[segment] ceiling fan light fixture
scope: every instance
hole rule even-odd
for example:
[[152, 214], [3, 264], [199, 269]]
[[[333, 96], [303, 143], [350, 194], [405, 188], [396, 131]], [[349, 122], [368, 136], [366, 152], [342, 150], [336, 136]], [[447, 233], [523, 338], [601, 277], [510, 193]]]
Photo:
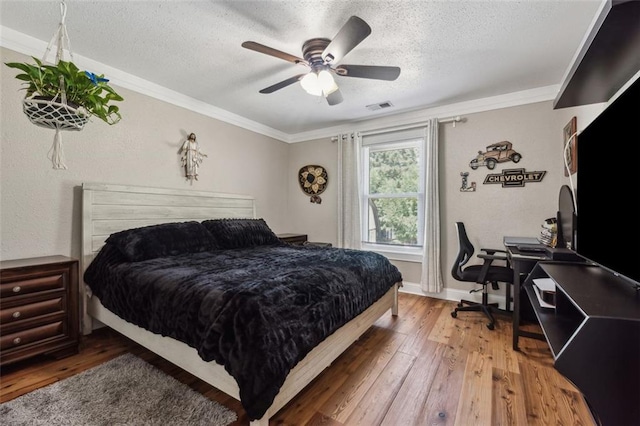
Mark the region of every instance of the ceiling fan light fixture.
[[339, 89], [333, 77], [330, 72], [326, 70], [323, 70], [318, 73], [318, 81], [319, 85], [322, 89], [322, 92], [325, 97]]
[[336, 74], [340, 76], [390, 81], [397, 79], [400, 73], [400, 67], [365, 65], [333, 65], [340, 63], [343, 57], [370, 35], [372, 29], [367, 23], [357, 16], [351, 16], [339, 31], [333, 39], [323, 38], [314, 38], [306, 40], [301, 47], [304, 59], [252, 41], [242, 42], [242, 47], [299, 65], [304, 65], [309, 69], [309, 73], [296, 75], [259, 91], [261, 93], [272, 93], [300, 81], [301, 87], [309, 94], [316, 96], [323, 96], [329, 105], [337, 105], [343, 101], [342, 93], [336, 83], [332, 74]]
[[338, 88], [337, 84], [334, 83], [333, 86], [330, 87], [322, 90], [324, 98], [325, 97], [326, 97], [338, 90]]
[[322, 88], [319, 83], [318, 79], [318, 75], [314, 72], [310, 72], [301, 79], [300, 83], [303, 89], [309, 94], [316, 96], [322, 96]]
[[339, 89], [330, 71], [326, 70], [322, 70], [318, 72], [313, 71], [304, 76], [300, 81], [300, 83], [304, 90], [308, 93], [315, 96], [323, 96], [325, 97]]
[[323, 90], [330, 87], [335, 84], [335, 82], [330, 72], [326, 70], [321, 70], [318, 74], [318, 82], [322, 88]]

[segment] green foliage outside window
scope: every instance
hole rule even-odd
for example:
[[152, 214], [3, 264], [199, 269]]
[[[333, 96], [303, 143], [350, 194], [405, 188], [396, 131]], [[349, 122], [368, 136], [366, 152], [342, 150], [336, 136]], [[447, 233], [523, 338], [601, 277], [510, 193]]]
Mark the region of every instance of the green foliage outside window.
[[[369, 242], [406, 245], [417, 245], [418, 220], [419, 165], [418, 160], [420, 153], [417, 147], [392, 149], [373, 151], [369, 152], [369, 218], [374, 222], [369, 224], [369, 230], [374, 231], [374, 235], [369, 235]], [[402, 195], [406, 195], [390, 198], [389, 195]]]

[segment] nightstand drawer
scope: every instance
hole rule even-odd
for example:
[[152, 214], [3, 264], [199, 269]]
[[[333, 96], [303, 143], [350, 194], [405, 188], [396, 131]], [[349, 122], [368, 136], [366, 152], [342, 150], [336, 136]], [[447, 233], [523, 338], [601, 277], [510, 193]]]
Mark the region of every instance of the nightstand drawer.
[[0, 310], [0, 322], [3, 327], [16, 322], [46, 314], [58, 312], [64, 312], [65, 308], [65, 302], [63, 297], [58, 297], [53, 299], [11, 307]]
[[0, 350], [4, 351], [10, 349], [24, 346], [29, 344], [29, 343], [41, 341], [45, 339], [59, 336], [64, 337], [64, 329], [62, 320], [54, 323], [41, 326], [6, 335], [0, 336]]
[[79, 323], [79, 283], [78, 260], [63, 256], [47, 256], [41, 257], [0, 261], [0, 366], [15, 363], [40, 354], [46, 354], [54, 356], [67, 356], [77, 352], [80, 340]]
[[8, 298], [25, 294], [55, 289], [64, 288], [64, 277], [61, 273], [54, 275], [50, 275], [42, 277], [23, 280], [0, 284], [0, 297], [4, 298]]

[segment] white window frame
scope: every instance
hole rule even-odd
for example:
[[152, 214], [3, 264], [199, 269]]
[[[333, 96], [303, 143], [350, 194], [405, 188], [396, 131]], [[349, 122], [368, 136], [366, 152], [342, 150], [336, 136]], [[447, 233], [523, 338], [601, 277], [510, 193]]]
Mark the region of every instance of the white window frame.
[[[424, 247], [425, 201], [425, 159], [426, 137], [414, 137], [410, 139], [401, 138], [400, 134], [398, 140], [388, 141], [389, 136], [385, 142], [362, 145], [361, 165], [362, 177], [361, 221], [362, 249], [377, 252], [391, 259], [412, 262], [422, 262]], [[418, 233], [417, 237], [418, 245], [414, 246], [407, 246], [388, 244], [380, 244], [364, 241], [364, 237], [368, 235], [368, 223], [369, 207], [368, 202], [370, 198], [403, 198], [417, 196], [418, 206]], [[418, 183], [418, 193], [391, 194], [369, 194], [369, 155], [372, 150], [378, 151], [383, 150], [409, 148], [419, 147], [418, 164], [419, 168]]]

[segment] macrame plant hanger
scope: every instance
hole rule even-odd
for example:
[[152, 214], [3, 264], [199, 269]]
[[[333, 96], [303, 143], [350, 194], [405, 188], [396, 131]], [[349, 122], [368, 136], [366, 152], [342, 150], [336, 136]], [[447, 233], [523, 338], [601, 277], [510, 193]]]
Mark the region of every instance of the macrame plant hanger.
[[[82, 108], [67, 104], [64, 79], [61, 75], [60, 80], [59, 91], [53, 99], [42, 99], [38, 97], [27, 98], [23, 99], [23, 110], [31, 122], [38, 126], [56, 130], [53, 144], [49, 152], [49, 158], [52, 162], [54, 169], [67, 169], [64, 160], [61, 131], [65, 130], [72, 131], [81, 131], [88, 120], [89, 114]], [[63, 59], [65, 45], [72, 63], [73, 55], [71, 49], [70, 41], [65, 24], [67, 7], [65, 1], [62, 0], [60, 5], [61, 15], [61, 21], [54, 35], [49, 43], [42, 59], [44, 64], [53, 46], [56, 45], [56, 53], [55, 64], [58, 65], [59, 61]]]

